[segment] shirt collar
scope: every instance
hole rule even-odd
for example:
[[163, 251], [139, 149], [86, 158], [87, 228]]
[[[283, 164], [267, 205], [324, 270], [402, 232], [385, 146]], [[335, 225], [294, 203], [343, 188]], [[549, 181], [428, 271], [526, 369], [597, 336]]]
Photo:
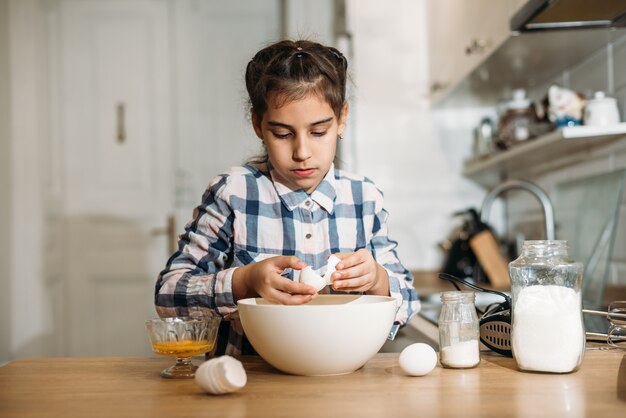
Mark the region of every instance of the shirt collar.
[[309, 198], [315, 202], [330, 214], [334, 209], [334, 201], [336, 196], [335, 181], [335, 169], [333, 163], [323, 179], [314, 191], [310, 195], [302, 189], [293, 190], [276, 180], [273, 168], [269, 162], [267, 164], [272, 181], [280, 199], [290, 212]]

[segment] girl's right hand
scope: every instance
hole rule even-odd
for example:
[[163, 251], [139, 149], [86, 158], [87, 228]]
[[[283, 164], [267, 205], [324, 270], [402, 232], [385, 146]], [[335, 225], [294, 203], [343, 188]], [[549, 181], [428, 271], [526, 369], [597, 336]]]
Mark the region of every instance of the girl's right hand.
[[311, 286], [301, 283], [297, 283], [280, 275], [287, 268], [301, 270], [307, 265], [295, 256], [276, 256], [261, 261], [237, 268], [233, 274], [232, 287], [235, 300], [250, 297], [260, 296], [270, 302], [291, 305], [297, 305], [306, 303], [312, 300], [318, 292]]

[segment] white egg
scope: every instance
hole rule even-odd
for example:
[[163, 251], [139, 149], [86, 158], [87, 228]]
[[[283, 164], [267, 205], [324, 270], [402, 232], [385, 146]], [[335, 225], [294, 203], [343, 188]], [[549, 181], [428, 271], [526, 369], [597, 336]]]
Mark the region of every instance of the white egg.
[[399, 357], [399, 363], [401, 368], [407, 375], [414, 376], [423, 376], [431, 372], [437, 364], [437, 355], [434, 349], [430, 345], [422, 343], [416, 343], [406, 347], [401, 353]]
[[312, 270], [311, 266], [308, 266], [301, 270], [300, 277], [300, 282], [314, 287], [318, 292], [326, 286], [326, 280]]

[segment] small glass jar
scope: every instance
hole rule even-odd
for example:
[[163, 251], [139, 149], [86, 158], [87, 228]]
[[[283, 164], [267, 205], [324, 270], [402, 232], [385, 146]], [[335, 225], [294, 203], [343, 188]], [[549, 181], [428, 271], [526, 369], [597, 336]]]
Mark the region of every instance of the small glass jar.
[[471, 368], [476, 366], [480, 363], [479, 342], [479, 324], [474, 303], [475, 299], [475, 293], [471, 291], [449, 291], [441, 294], [442, 306], [438, 324], [439, 330], [440, 360], [442, 366], [446, 368]]
[[585, 333], [582, 314], [582, 298], [581, 293], [583, 266], [569, 257], [566, 241], [524, 241], [521, 256], [509, 264], [512, 298], [512, 352], [520, 370], [554, 373], [569, 373], [578, 369], [582, 361], [585, 348]]

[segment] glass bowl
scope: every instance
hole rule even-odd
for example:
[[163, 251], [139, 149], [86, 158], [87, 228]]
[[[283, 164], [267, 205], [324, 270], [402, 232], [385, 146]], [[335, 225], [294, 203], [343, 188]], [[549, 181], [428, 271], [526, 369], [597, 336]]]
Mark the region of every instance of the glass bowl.
[[167, 318], [156, 318], [147, 320], [145, 324], [152, 346], [153, 352], [160, 355], [175, 357], [177, 361], [174, 365], [163, 370], [161, 376], [167, 378], [193, 378], [197, 367], [191, 363], [191, 356], [206, 354], [214, 348], [219, 325], [221, 321], [220, 317], [171, 317]]

